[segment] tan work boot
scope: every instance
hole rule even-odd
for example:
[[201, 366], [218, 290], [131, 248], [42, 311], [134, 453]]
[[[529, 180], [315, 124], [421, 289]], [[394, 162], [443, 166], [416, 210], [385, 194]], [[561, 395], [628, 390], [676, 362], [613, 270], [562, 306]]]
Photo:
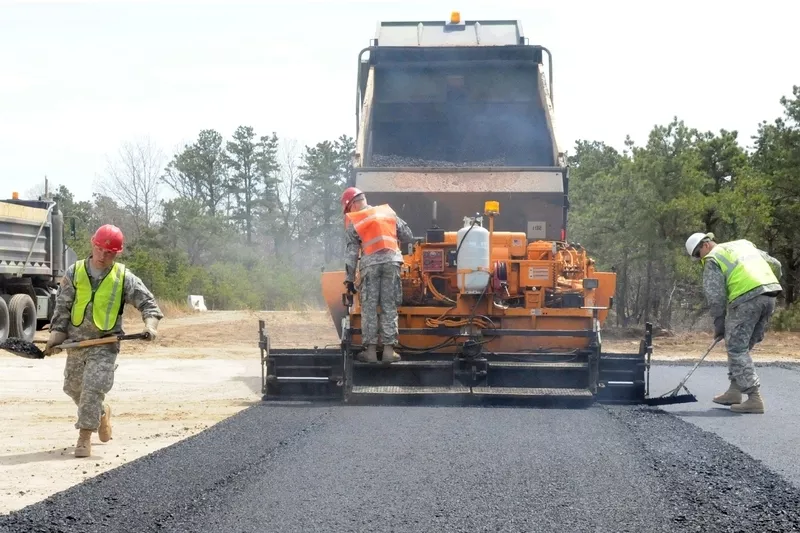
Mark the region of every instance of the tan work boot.
[[109, 441], [112, 437], [111, 415], [111, 411], [110, 406], [106, 405], [103, 413], [101, 416], [100, 424], [98, 430], [99, 439], [101, 442], [105, 442]]
[[732, 405], [742, 403], [742, 394], [741, 390], [735, 381], [731, 380], [728, 390], [722, 394], [715, 396], [712, 401], [715, 403], [723, 405]]
[[91, 454], [91, 442], [92, 430], [85, 429], [81, 429], [79, 433], [79, 437], [74, 453], [75, 457], [89, 457]]
[[765, 410], [765, 406], [758, 387], [753, 388], [748, 390], [748, 399], [744, 402], [737, 403], [731, 406], [731, 411], [739, 413], [764, 414]]
[[356, 358], [361, 361], [371, 363], [376, 363], [378, 362], [376, 350], [378, 345], [371, 344], [367, 346], [367, 349], [359, 353]]
[[390, 364], [392, 362], [396, 362], [401, 360], [401, 358], [398, 354], [394, 353], [393, 345], [384, 345], [383, 349], [382, 358], [382, 362], [386, 364]]

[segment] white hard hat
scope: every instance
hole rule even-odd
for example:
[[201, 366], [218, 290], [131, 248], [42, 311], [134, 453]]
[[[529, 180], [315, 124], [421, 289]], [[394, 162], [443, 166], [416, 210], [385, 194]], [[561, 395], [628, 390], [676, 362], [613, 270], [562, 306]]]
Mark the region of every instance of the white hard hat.
[[685, 244], [686, 249], [689, 256], [693, 256], [694, 251], [703, 240], [708, 239], [714, 239], [714, 233], [693, 233], [687, 240]]

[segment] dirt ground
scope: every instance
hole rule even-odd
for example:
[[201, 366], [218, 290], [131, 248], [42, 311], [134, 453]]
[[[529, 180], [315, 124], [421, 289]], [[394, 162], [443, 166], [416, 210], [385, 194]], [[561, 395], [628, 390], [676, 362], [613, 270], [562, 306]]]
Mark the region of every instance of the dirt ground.
[[[78, 434], [74, 428], [75, 406], [61, 390], [65, 355], [59, 354], [44, 360], [23, 359], [0, 350], [0, 425], [6, 430], [0, 434], [0, 513], [7, 513], [34, 503], [80, 482], [193, 435], [259, 401], [261, 376], [258, 343], [258, 320], [264, 319], [274, 348], [335, 345], [338, 340], [331, 319], [326, 312], [270, 312], [221, 311], [189, 314], [164, 319], [159, 328], [160, 337], [153, 344], [137, 341], [122, 345], [114, 387], [107, 398], [112, 407], [113, 439], [104, 445], [94, 438], [91, 459], [77, 459], [71, 454]], [[709, 333], [677, 337], [659, 337], [654, 340], [654, 358], [659, 359], [690, 359], [700, 357], [711, 341]], [[799, 334], [770, 334], [763, 344], [753, 351], [758, 361], [798, 360]], [[638, 350], [638, 339], [604, 340], [604, 350], [629, 352]], [[127, 332], [141, 331], [141, 319], [128, 319]], [[712, 360], [725, 360], [725, 347], [719, 347], [708, 357]], [[40, 332], [36, 338], [46, 339], [47, 332]]]

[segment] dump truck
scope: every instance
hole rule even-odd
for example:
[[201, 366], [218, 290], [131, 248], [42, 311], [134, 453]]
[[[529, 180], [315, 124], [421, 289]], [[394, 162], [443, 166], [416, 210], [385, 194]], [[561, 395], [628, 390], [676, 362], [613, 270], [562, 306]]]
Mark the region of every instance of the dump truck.
[[0, 200], [0, 342], [9, 337], [14, 337], [32, 341], [37, 330], [44, 329], [50, 322], [54, 311], [58, 282], [64, 274], [67, 266], [76, 260], [75, 252], [64, 244], [64, 217], [56, 202], [44, 197], [37, 200], [20, 200], [18, 194], [14, 192], [11, 199]]
[[530, 45], [518, 21], [498, 20], [462, 21], [457, 12], [448, 21], [379, 22], [376, 38], [358, 54], [356, 110], [357, 131], [354, 170], [348, 184], [364, 192], [370, 205], [388, 204], [409, 224], [416, 241], [403, 251], [402, 300], [398, 309], [399, 334], [396, 349], [403, 360], [387, 364], [361, 363], [353, 357], [362, 349], [360, 296], [345, 293], [345, 272], [323, 272], [322, 291], [341, 342], [339, 347], [273, 350], [263, 321], [259, 323], [263, 399], [376, 400], [394, 398], [555, 398], [639, 404], [648, 393], [653, 330], [648, 323], [636, 353], [603, 352], [601, 330], [613, 303], [616, 273], [599, 271], [586, 249], [568, 239], [568, 165], [557, 142], [553, 101], [552, 53], [542, 45]]

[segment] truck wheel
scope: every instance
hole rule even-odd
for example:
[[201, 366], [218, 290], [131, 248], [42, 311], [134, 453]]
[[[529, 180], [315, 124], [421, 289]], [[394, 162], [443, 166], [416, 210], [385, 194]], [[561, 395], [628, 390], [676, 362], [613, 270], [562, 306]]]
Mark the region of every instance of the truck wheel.
[[12, 296], [8, 306], [10, 317], [10, 329], [9, 336], [14, 337], [21, 338], [28, 341], [32, 341], [36, 332], [37, 313], [35, 304], [28, 294], [16, 294]]
[[10, 323], [9, 309], [4, 298], [0, 297], [0, 342], [1, 342], [7, 339], [9, 335]]

